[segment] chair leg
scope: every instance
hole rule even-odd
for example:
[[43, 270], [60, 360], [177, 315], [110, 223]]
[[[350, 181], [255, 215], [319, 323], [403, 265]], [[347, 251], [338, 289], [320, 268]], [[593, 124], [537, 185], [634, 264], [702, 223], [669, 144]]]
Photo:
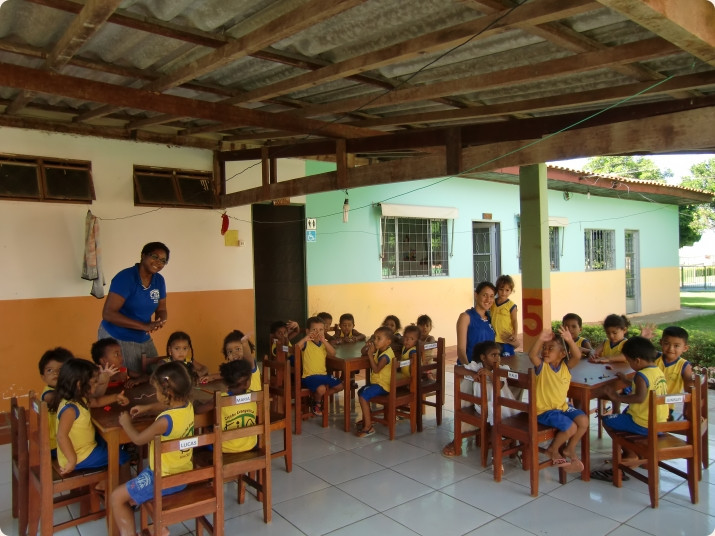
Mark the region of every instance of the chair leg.
[[693, 458], [689, 458], [687, 461], [687, 476], [689, 491], [692, 504], [697, 504], [699, 500], [699, 491], [698, 472], [700, 469], [701, 464]]
[[503, 442], [501, 437], [497, 437], [495, 432], [496, 428], [492, 428], [491, 433], [491, 443], [496, 447], [493, 450], [493, 471], [494, 479], [497, 483], [501, 481], [502, 473], [501, 469], [502, 465], [502, 446]]
[[246, 486], [242, 475], [239, 475], [237, 479], [237, 500], [239, 504], [244, 504], [245, 500]]
[[284, 447], [286, 452], [284, 456], [285, 460], [286, 472], [290, 473], [292, 470], [292, 434], [290, 428], [289, 417], [288, 422], [284, 430]]
[[529, 458], [530, 484], [531, 492], [531, 496], [536, 497], [538, 496], [539, 473], [538, 450], [538, 445], [528, 445], [529, 452], [525, 458]]
[[484, 427], [480, 428], [479, 432], [479, 436], [481, 453], [481, 463], [482, 467], [487, 467], [487, 462], [489, 446], [489, 436], [492, 435], [488, 433], [488, 427]]
[[657, 508], [659, 501], [659, 475], [660, 471], [656, 460], [649, 460], [647, 461], [648, 481], [649, 493], [652, 508]]

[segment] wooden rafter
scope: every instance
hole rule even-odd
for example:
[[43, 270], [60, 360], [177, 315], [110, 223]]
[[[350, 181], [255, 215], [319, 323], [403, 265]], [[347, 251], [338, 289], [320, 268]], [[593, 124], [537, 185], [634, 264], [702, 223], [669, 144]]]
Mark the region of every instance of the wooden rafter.
[[[47, 55], [45, 59], [44, 69], [60, 71], [72, 58], [81, 47], [95, 35], [118, 6], [122, 0], [88, 0], [81, 12], [75, 17], [53, 48]], [[22, 90], [16, 97], [10, 106], [5, 109], [5, 114], [15, 114], [33, 99], [33, 93]]]
[[14, 65], [0, 64], [0, 78], [5, 86], [27, 89], [43, 93], [58, 94], [71, 98], [107, 103], [113, 107], [128, 107], [181, 116], [186, 116], [214, 121], [230, 121], [242, 124], [283, 129], [305, 134], [318, 131], [323, 136], [342, 138], [362, 137], [381, 133], [346, 125], [325, 123], [321, 121], [291, 117], [284, 114], [274, 114], [175, 96], [136, 89], [121, 87], [107, 83], [72, 77], [52, 72], [45, 72]]
[[711, 65], [715, 65], [715, 10], [713, 4], [707, 0], [597, 0], [603, 5], [621, 13], [630, 19], [676, 45], [682, 50], [687, 52]]

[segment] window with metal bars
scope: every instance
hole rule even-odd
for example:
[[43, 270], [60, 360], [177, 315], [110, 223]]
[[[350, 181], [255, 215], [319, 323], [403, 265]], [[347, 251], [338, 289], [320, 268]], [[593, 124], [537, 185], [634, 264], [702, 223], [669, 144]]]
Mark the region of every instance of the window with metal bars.
[[382, 257], [382, 279], [405, 277], [439, 277], [448, 275], [448, 251], [447, 220], [438, 219], [405, 218], [399, 217], [382, 217], [382, 242], [383, 246]]
[[19, 155], [0, 155], [0, 198], [18, 200], [73, 202], [90, 204], [95, 198], [91, 170], [91, 162], [87, 161], [70, 160]]
[[211, 208], [217, 204], [213, 176], [211, 172], [181, 170], [177, 169], [134, 166], [134, 191], [135, 205], [182, 207]]
[[585, 268], [587, 271], [592, 270], [610, 270], [615, 268], [615, 230], [586, 229], [584, 233], [585, 245]]
[[[562, 254], [562, 244], [563, 228], [556, 226], [549, 226], [549, 247], [550, 269], [552, 271], [560, 271], [560, 258]], [[517, 220], [517, 231], [519, 251], [520, 253], [521, 245], [521, 229], [520, 222]], [[521, 270], [521, 257], [519, 253], [518, 263], [520, 272]]]

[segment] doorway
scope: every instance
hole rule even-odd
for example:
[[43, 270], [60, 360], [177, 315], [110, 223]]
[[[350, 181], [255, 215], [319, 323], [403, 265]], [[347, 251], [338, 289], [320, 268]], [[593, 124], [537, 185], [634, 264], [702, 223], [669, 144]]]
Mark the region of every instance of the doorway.
[[494, 282], [500, 272], [500, 256], [499, 227], [499, 223], [483, 222], [473, 222], [472, 226], [473, 238], [473, 263], [474, 285], [475, 289], [477, 284], [483, 281], [489, 281]]
[[625, 230], [625, 266], [626, 288], [626, 314], [638, 313], [641, 311], [640, 294], [640, 276], [639, 231], [629, 230]]
[[306, 318], [307, 304], [307, 290], [305, 260], [305, 206], [277, 206], [266, 204], [254, 204], [252, 208], [253, 232], [254, 278], [257, 356], [261, 358], [270, 350], [268, 341], [271, 323], [278, 320], [296, 320], [303, 329]]

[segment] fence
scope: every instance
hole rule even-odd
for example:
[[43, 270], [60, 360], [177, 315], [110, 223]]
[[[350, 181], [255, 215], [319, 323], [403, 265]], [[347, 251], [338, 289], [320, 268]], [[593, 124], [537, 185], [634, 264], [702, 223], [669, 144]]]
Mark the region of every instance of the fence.
[[681, 290], [692, 289], [715, 289], [715, 265], [708, 266], [698, 265], [685, 265], [680, 267], [680, 286]]

